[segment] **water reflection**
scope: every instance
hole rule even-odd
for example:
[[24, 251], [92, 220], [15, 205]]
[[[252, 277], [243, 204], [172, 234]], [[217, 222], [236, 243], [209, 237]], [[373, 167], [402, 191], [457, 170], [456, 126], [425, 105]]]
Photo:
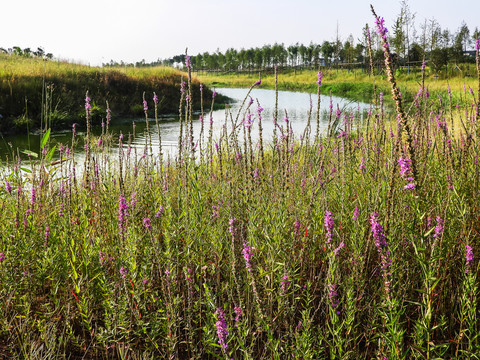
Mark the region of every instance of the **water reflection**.
[[[287, 113], [294, 135], [299, 137], [303, 132], [307, 123], [308, 115], [311, 110], [312, 132], [315, 131], [316, 104], [317, 100], [315, 94], [299, 92], [278, 91], [279, 126], [284, 124], [283, 119]], [[116, 153], [119, 135], [124, 133], [124, 144], [130, 138], [131, 146], [135, 148], [138, 154], [142, 153], [146, 143], [145, 133], [146, 123], [144, 118], [134, 119], [114, 119], [108, 128], [113, 138], [112, 153]], [[274, 90], [258, 89], [253, 89], [250, 95], [253, 101], [250, 111], [254, 113], [258, 102], [264, 110], [262, 114], [262, 123], [264, 142], [272, 139], [274, 130], [273, 115], [275, 107], [275, 94]], [[40, 135], [31, 135], [16, 135], [0, 139], [0, 155], [3, 161], [7, 158], [12, 158], [13, 153], [19, 154], [23, 159], [28, 157], [20, 151], [27, 149], [39, 153], [40, 143]], [[175, 156], [177, 150], [179, 130], [178, 116], [171, 115], [159, 117], [159, 125], [162, 141], [162, 148], [165, 156]], [[324, 115], [329, 111], [331, 100], [334, 111], [338, 108], [347, 114], [352, 112], [361, 114], [370, 106], [364, 103], [354, 103], [339, 97], [330, 97], [323, 95], [321, 99], [321, 115], [320, 131], [324, 133], [328, 125], [328, 117]], [[234, 120], [247, 93], [246, 89], [217, 88], [217, 92], [230, 98], [234, 101], [229, 107]], [[216, 140], [220, 137], [225, 120], [225, 110], [217, 110], [212, 112], [213, 126], [213, 139]], [[71, 146], [72, 140], [72, 131], [63, 131], [52, 134], [50, 138], [50, 147], [61, 144], [65, 146]], [[158, 134], [154, 119], [149, 119], [153, 152], [158, 153]], [[78, 133], [75, 152], [79, 162], [81, 162], [84, 150], [83, 133]], [[202, 123], [199, 114], [195, 114], [193, 123], [194, 141], [198, 140]], [[255, 114], [252, 129], [252, 140], [256, 141], [258, 137], [258, 130], [257, 119]], [[210, 114], [206, 113], [204, 121], [204, 138], [207, 139], [210, 121]], [[99, 136], [103, 133], [101, 127], [96, 127], [92, 129], [93, 136]], [[58, 159], [59, 154], [56, 150], [53, 160]], [[244, 118], [241, 112], [239, 119]], [[248, 98], [246, 105], [250, 102]]]

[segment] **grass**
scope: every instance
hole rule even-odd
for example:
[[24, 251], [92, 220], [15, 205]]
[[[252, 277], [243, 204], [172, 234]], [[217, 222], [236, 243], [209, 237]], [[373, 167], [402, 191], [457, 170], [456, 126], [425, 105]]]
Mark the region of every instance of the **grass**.
[[[322, 70], [324, 74], [322, 90], [322, 94], [331, 94], [344, 97], [357, 101], [363, 101], [369, 103], [373, 100], [374, 91], [373, 78], [361, 69], [351, 70], [326, 68]], [[440, 95], [445, 98], [449, 96], [447, 90], [449, 84], [452, 90], [454, 103], [471, 103], [471, 98], [465, 99], [465, 95], [470, 96], [468, 92], [469, 87], [475, 89], [479, 86], [476, 79], [475, 66], [470, 64], [466, 64], [437, 74], [427, 67], [425, 79], [431, 95], [436, 98]], [[279, 73], [278, 89], [283, 90], [316, 92], [317, 88], [315, 83], [317, 76], [317, 71], [311, 70], [285, 70]], [[212, 87], [247, 87], [258, 78], [258, 73], [239, 73], [198, 73], [196, 79]], [[421, 71], [417, 69], [409, 73], [403, 69], [397, 71], [396, 77], [400, 84], [400, 89], [409, 101], [412, 101], [421, 85], [422, 79]], [[390, 85], [385, 73], [375, 76], [375, 84], [377, 88], [377, 93], [384, 92], [386, 99], [390, 93]], [[274, 74], [268, 74], [262, 74], [262, 86], [272, 89], [276, 86]], [[464, 85], [466, 86], [467, 94], [465, 94]]]
[[[155, 91], [160, 100], [159, 113], [177, 113], [180, 99], [179, 89], [182, 78], [186, 80], [187, 74], [169, 67], [158, 67], [146, 69], [127, 68], [99, 68], [57, 61], [46, 61], [36, 58], [26, 58], [12, 55], [0, 54], [0, 113], [2, 117], [0, 124], [0, 132], [23, 132], [34, 129], [51, 127], [56, 128], [71, 128], [73, 122], [85, 126], [84, 107], [85, 92], [89, 91], [90, 96], [93, 100], [92, 121], [98, 125], [106, 115], [106, 101], [110, 101], [110, 108], [114, 117], [143, 116], [142, 96], [145, 91], [147, 98], [152, 98]], [[193, 80], [192, 96], [196, 105], [200, 103], [199, 81]], [[204, 92], [206, 104], [210, 103], [211, 91], [206, 88]], [[218, 98], [217, 104], [223, 101]]]
[[[82, 175], [67, 143], [55, 149], [65, 160], [50, 166], [49, 132], [43, 137], [44, 154], [27, 168], [16, 159], [2, 169], [0, 196], [0, 324], [0, 353], [7, 358], [116, 358], [149, 359], [158, 358], [335, 359], [384, 358], [393, 359], [475, 358], [480, 351], [478, 295], [479, 207], [479, 129], [474, 107], [464, 106], [459, 113], [465, 127], [452, 131], [455, 102], [422, 96], [411, 105], [408, 120], [414, 158], [409, 158], [404, 134], [391, 126], [397, 116], [378, 105], [362, 123], [359, 113], [330, 113], [331, 136], [316, 136], [316, 124], [309, 124], [303, 137], [288, 131], [288, 122], [276, 128], [276, 137], [264, 139], [261, 130], [261, 109], [241, 109], [238, 127], [225, 126], [222, 137], [213, 140], [208, 129], [194, 136], [191, 132], [192, 109], [183, 96], [179, 107], [184, 110], [177, 158], [167, 160], [147, 146], [137, 156], [126, 139], [112, 137], [106, 128], [99, 141], [86, 134], [83, 140], [72, 133], [72, 142], [83, 141], [88, 145]], [[260, 131], [258, 143], [251, 143], [251, 131]], [[108, 155], [113, 144], [118, 144], [118, 156]], [[253, 122], [240, 122], [250, 111]], [[272, 80], [264, 77], [261, 83], [269, 86]]]

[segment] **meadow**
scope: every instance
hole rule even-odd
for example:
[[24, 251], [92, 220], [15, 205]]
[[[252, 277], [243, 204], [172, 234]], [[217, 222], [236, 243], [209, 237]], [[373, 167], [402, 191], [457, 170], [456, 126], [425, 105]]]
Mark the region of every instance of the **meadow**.
[[[50, 147], [50, 130], [44, 134], [40, 156], [29, 160], [11, 159], [2, 169], [0, 193], [0, 355], [5, 358], [32, 359], [155, 359], [160, 358], [205, 359], [477, 359], [480, 352], [478, 293], [478, 259], [480, 228], [478, 94], [472, 89], [471, 103], [457, 102], [447, 88], [444, 96], [430, 96], [426, 81], [409, 104], [402, 98], [392, 68], [382, 20], [377, 17], [378, 29], [385, 41], [386, 70], [396, 111], [387, 110], [380, 92], [364, 120], [356, 111], [345, 113], [330, 107], [328, 132], [319, 132], [320, 115], [313, 103], [304, 133], [294, 135], [287, 115], [276, 109], [273, 119], [262, 118], [262, 106], [246, 95], [241, 112], [226, 114], [223, 135], [213, 139], [208, 114], [210, 108], [201, 106], [205, 127], [196, 138], [192, 131], [192, 73], [179, 88], [180, 132], [177, 157], [169, 158], [152, 150], [148, 136], [142, 153], [131, 146], [134, 133], [113, 138], [106, 124], [100, 137], [93, 137], [89, 131], [92, 103], [89, 93], [84, 100], [87, 134], [81, 137], [73, 130], [71, 143]], [[159, 99], [151, 92], [140, 105], [150, 126], [156, 126]], [[321, 71], [310, 79], [318, 94], [317, 101], [329, 101], [323, 90]], [[72, 151], [74, 142], [85, 143], [85, 163], [79, 165]], [[262, 122], [273, 121], [278, 125], [271, 139], [262, 135]], [[63, 160], [51, 164], [51, 151], [57, 151]], [[110, 156], [109, 147], [118, 143], [118, 156]], [[253, 80], [249, 88], [263, 86], [263, 80]], [[253, 131], [260, 133], [258, 142], [251, 141]]]
[[[399, 89], [404, 95], [405, 100], [412, 102], [421, 85], [423, 79], [427, 82], [429, 94], [435, 98], [439, 96], [448, 97], [448, 86], [452, 89], [452, 98], [454, 102], [463, 104], [473, 102], [468, 88], [476, 89], [477, 84], [475, 64], [461, 64], [457, 66], [449, 64], [448, 69], [438, 72], [433, 71], [428, 62], [423, 76], [421, 67], [402, 68], [395, 71], [395, 76], [399, 83]], [[371, 75], [371, 71], [363, 68], [337, 68], [330, 66], [321, 68], [323, 75], [322, 92], [327, 95], [331, 93], [332, 95], [345, 97], [352, 100], [370, 103], [381, 91], [385, 94], [390, 93], [390, 84], [384, 69], [375, 69], [375, 76]], [[204, 72], [194, 73], [199, 81], [211, 87], [238, 87], [243, 88], [247, 87], [258, 78], [258, 73]], [[277, 86], [281, 90], [316, 92], [316, 83], [311, 81], [319, 70], [303, 69], [299, 70], [283, 69], [278, 72], [279, 76]], [[275, 89], [275, 72], [261, 72], [262, 87]], [[394, 103], [388, 97], [386, 101], [389, 105]]]
[[[156, 92], [159, 99], [158, 112], [162, 114], [177, 113], [180, 99], [179, 88], [185, 73], [173, 68], [160, 66], [147, 69], [129, 67], [103, 68], [69, 63], [63, 61], [43, 60], [39, 58], [27, 58], [15, 55], [0, 54], [0, 131], [5, 134], [38, 131], [70, 129], [73, 123], [86, 128], [83, 100], [87, 89], [93, 99], [90, 118], [93, 125], [100, 125], [108, 106], [114, 117], [143, 117], [143, 105], [137, 100], [142, 98], [144, 92], [150, 93]], [[200, 84], [196, 79], [192, 79], [192, 97], [197, 107], [200, 103]], [[204, 88], [205, 100], [210, 105], [211, 89]], [[225, 103], [225, 99], [218, 97], [216, 103]]]

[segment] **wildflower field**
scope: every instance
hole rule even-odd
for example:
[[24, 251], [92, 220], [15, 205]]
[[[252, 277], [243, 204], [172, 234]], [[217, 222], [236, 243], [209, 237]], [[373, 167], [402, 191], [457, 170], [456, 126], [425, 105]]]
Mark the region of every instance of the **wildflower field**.
[[[193, 133], [190, 65], [187, 56], [188, 81], [180, 89], [180, 133], [177, 156], [172, 159], [152, 149], [150, 132], [141, 155], [131, 148], [131, 136], [112, 137], [108, 129], [109, 111], [102, 136], [93, 138], [88, 129], [83, 139], [73, 131], [71, 143], [50, 147], [49, 130], [44, 135], [38, 160], [9, 159], [2, 170], [0, 196], [0, 357], [24, 359], [375, 359], [477, 359], [480, 355], [478, 285], [478, 253], [480, 249], [479, 132], [478, 91], [464, 89], [473, 102], [458, 106], [449, 95], [431, 98], [424, 83], [411, 104], [403, 101], [391, 68], [390, 51], [382, 18], [376, 17], [377, 29], [384, 38], [385, 62], [396, 110], [385, 109], [380, 92], [364, 119], [358, 112], [344, 113], [330, 109], [328, 132], [320, 132], [318, 102], [327, 100], [322, 94], [322, 72], [315, 78], [318, 96], [303, 134], [293, 134], [287, 114], [276, 108], [273, 119], [262, 118], [262, 106], [249, 98], [247, 89], [244, 103], [238, 114], [226, 113], [224, 130], [220, 138], [213, 138], [207, 109], [201, 111], [206, 124], [197, 137]], [[142, 106], [151, 129], [158, 125], [146, 115], [152, 109], [157, 110], [158, 96], [145, 96]], [[80, 165], [73, 154], [74, 142], [85, 142], [85, 160]], [[262, 123], [273, 121], [277, 124], [272, 139], [262, 135]], [[92, 104], [88, 94], [85, 103], [87, 126]], [[62, 160], [50, 163], [53, 152], [58, 152]], [[111, 156], [112, 144], [118, 144], [118, 154]], [[258, 142], [252, 142], [252, 132], [259, 132]]]

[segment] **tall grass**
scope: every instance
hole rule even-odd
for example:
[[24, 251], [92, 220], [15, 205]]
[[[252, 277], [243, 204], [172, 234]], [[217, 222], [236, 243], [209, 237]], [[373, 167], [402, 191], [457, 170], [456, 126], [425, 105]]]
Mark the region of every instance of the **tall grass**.
[[[17, 159], [3, 167], [0, 195], [0, 353], [7, 358], [152, 358], [350, 359], [369, 358], [392, 359], [477, 358], [480, 352], [478, 295], [479, 207], [478, 123], [475, 106], [465, 106], [460, 114], [462, 127], [454, 133], [451, 128], [454, 105], [450, 98], [433, 99], [420, 92], [405, 120], [412, 126], [409, 134], [394, 126], [396, 115], [385, 111], [381, 99], [362, 123], [358, 113], [330, 113], [334, 135], [312, 138], [300, 137], [290, 131], [288, 117], [278, 124], [276, 141], [254, 144], [249, 133], [257, 130], [262, 115], [261, 104], [245, 101], [238, 114], [230, 114], [227, 108], [223, 134], [217, 140], [204, 134], [192, 140], [189, 80], [182, 94], [180, 152], [175, 159], [162, 160], [146, 143], [143, 153], [136, 156], [131, 144], [133, 134], [115, 139], [105, 130], [100, 139], [89, 138], [84, 174], [79, 174], [69, 143], [57, 148], [64, 160], [52, 166], [49, 162], [49, 131], [42, 140], [43, 155], [27, 167]], [[404, 138], [410, 135], [416, 161], [415, 178]], [[118, 142], [118, 157], [107, 156], [108, 147]], [[146, 97], [145, 111], [153, 101]], [[88, 120], [91, 107], [85, 104]]]

